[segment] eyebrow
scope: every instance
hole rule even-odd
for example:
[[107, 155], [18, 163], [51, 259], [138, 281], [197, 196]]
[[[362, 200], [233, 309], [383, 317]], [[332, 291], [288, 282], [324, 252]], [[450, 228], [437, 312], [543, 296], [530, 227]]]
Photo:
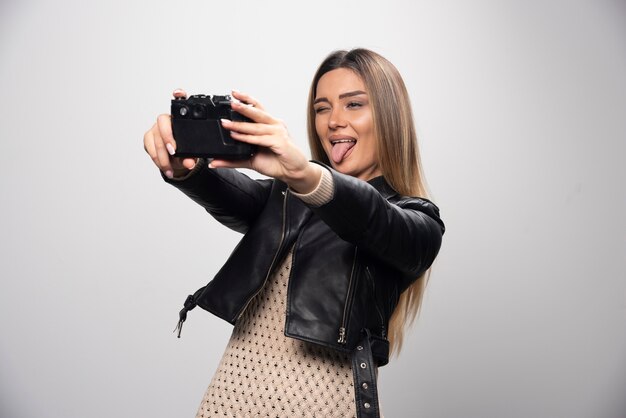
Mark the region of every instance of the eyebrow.
[[[339, 95], [339, 99], [342, 99], [359, 95], [368, 94], [365, 92], [360, 90], [356, 90], [356, 91], [347, 92]], [[313, 106], [314, 105], [320, 102], [329, 102], [328, 98], [322, 97], [317, 99], [313, 102]]]

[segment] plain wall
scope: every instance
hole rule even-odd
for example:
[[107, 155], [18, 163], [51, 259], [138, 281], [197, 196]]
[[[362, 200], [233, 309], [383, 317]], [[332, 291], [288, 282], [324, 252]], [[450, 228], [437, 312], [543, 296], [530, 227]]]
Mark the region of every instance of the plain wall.
[[199, 309], [191, 312], [180, 341], [172, 332], [185, 296], [205, 284], [217, 271], [240, 239], [163, 181], [143, 150], [142, 137], [159, 113], [168, 112], [171, 90], [181, 86], [193, 93], [224, 94], [235, 88], [256, 95], [272, 113], [286, 122], [295, 141], [306, 150], [305, 105], [308, 86], [317, 65], [331, 50], [361, 46], [376, 50], [396, 64], [409, 87], [427, 178], [448, 229], [428, 289], [421, 315], [408, 336], [403, 352], [380, 372], [382, 406], [386, 417], [511, 417], [626, 418], [626, 219], [625, 167], [626, 145], [626, 4], [622, 1], [318, 1], [314, 3], [279, 1], [83, 1], [3, 0], [0, 4], [0, 191], [2, 199], [0, 222], [0, 416], [10, 418], [51, 417], [193, 417], [230, 335], [231, 326]]

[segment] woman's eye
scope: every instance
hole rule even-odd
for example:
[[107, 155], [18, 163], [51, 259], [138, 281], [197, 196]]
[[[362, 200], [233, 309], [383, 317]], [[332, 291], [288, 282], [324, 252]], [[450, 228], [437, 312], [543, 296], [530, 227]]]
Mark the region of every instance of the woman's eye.
[[358, 108], [362, 107], [362, 103], [358, 102], [349, 102], [347, 105], [348, 108]]
[[314, 110], [316, 114], [320, 113], [328, 109], [328, 107], [316, 107], [318, 108], [314, 108], [316, 109]]

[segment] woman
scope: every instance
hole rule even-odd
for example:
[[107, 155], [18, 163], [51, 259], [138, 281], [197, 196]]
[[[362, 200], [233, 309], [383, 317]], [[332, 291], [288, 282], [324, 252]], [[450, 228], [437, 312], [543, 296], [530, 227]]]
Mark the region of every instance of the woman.
[[[245, 234], [229, 259], [209, 284], [187, 298], [179, 327], [189, 311], [197, 305], [236, 325], [228, 346], [198, 412], [199, 417], [219, 415], [250, 416], [380, 416], [376, 386], [377, 368], [387, 363], [390, 349], [400, 349], [404, 325], [414, 317], [420, 302], [427, 272], [439, 250], [444, 229], [437, 207], [422, 196], [426, 195], [407, 90], [396, 68], [379, 54], [363, 49], [335, 52], [328, 56], [317, 70], [311, 86], [308, 105], [309, 142], [315, 162], [309, 161], [291, 140], [284, 124], [266, 112], [256, 99], [234, 90], [232, 108], [255, 123], [221, 121], [235, 139], [259, 146], [259, 152], [247, 161], [214, 160], [207, 166], [206, 161], [170, 157], [176, 151], [169, 115], [162, 115], [144, 137], [144, 147], [163, 174], [164, 179], [192, 198], [223, 224]], [[250, 168], [271, 178], [267, 180], [252, 180], [232, 168]]]

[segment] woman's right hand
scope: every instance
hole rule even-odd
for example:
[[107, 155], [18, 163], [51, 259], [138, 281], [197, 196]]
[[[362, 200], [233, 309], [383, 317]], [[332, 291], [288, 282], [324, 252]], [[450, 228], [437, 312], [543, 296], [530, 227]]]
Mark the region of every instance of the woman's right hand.
[[[162, 114], [157, 117], [156, 123], [144, 134], [144, 149], [150, 156], [154, 163], [164, 174], [167, 178], [182, 177], [195, 167], [198, 159], [192, 158], [182, 158], [172, 157], [176, 149], [176, 143], [173, 136], [171, 121], [171, 115], [167, 114]], [[186, 98], [187, 94], [184, 90], [178, 89], [173, 92], [174, 98]]]

